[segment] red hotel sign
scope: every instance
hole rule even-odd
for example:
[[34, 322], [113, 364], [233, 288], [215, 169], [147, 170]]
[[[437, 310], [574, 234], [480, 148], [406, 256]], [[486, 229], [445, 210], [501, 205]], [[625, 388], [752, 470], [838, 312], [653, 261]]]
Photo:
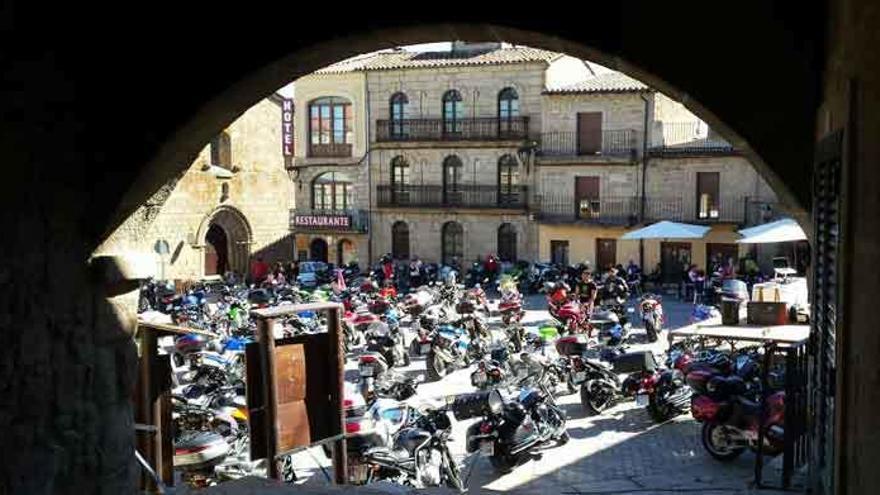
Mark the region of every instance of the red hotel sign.
[[318, 228], [351, 228], [351, 216], [334, 216], [312, 215], [294, 215], [294, 226]]
[[292, 99], [284, 99], [282, 105], [282, 137], [283, 157], [293, 156], [294, 152], [293, 121], [294, 108]]

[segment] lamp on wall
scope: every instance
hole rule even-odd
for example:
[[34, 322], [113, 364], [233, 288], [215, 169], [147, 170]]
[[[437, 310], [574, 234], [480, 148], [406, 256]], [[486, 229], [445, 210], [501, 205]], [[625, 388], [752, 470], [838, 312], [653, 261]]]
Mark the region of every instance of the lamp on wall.
[[520, 162], [520, 163], [524, 164], [527, 173], [529, 173], [532, 160], [532, 158], [538, 148], [538, 143], [534, 140], [527, 140], [522, 147], [517, 148], [517, 156]]

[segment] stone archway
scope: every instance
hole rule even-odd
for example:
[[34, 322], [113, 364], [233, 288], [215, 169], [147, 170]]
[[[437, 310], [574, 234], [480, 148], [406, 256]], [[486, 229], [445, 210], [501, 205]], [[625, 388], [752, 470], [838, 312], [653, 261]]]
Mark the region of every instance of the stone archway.
[[328, 254], [329, 250], [327, 241], [323, 238], [317, 237], [312, 240], [310, 244], [310, 255], [309, 257], [311, 261], [315, 261], [328, 262]]
[[[221, 274], [228, 270], [241, 274], [247, 274], [252, 240], [252, 233], [250, 225], [245, 216], [236, 208], [229, 206], [220, 206], [204, 219], [197, 235], [197, 247], [203, 247], [204, 275]], [[212, 256], [217, 258], [213, 265], [209, 265]], [[216, 273], [208, 273], [211, 267], [216, 269]]]

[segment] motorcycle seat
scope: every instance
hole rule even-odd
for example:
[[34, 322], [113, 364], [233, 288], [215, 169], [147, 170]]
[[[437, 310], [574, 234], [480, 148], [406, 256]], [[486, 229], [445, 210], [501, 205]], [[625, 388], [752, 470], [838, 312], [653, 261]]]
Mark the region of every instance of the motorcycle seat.
[[585, 361], [596, 366], [607, 370], [612, 370], [614, 366], [610, 363], [593, 358], [586, 358]]
[[409, 452], [404, 449], [390, 449], [386, 447], [374, 447], [367, 450], [364, 454], [365, 456], [380, 459], [392, 459], [403, 462], [410, 458]]

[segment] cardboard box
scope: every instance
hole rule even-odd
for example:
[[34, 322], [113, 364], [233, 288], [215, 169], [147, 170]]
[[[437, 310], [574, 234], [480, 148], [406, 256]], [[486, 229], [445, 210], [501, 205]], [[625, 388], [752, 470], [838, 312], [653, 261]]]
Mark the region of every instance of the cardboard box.
[[788, 304], [781, 302], [749, 302], [747, 306], [747, 320], [748, 324], [759, 325], [784, 325], [788, 324], [789, 315]]

